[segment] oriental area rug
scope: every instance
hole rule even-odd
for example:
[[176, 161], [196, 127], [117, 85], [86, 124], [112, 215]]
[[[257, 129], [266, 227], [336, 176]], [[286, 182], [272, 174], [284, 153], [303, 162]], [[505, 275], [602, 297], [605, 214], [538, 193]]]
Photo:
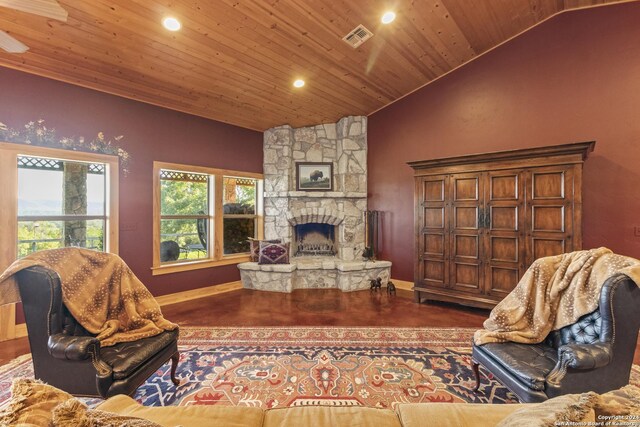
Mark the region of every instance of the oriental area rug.
[[[360, 327], [338, 328], [316, 327], [238, 327], [204, 328], [182, 327], [179, 345], [181, 355], [177, 375], [182, 384], [176, 388], [169, 379], [169, 363], [162, 367], [139, 388], [134, 398], [146, 406], [224, 405], [269, 408], [309, 405], [361, 406], [390, 408], [399, 403], [444, 402], [500, 403], [516, 403], [516, 397], [483, 371], [481, 392], [477, 394], [472, 391], [475, 381], [470, 365], [472, 329], [450, 328], [376, 328]], [[34, 377], [30, 356], [25, 355], [0, 368], [0, 405], [9, 398], [11, 380], [16, 377]], [[634, 366], [631, 383], [639, 383], [640, 373], [638, 366]], [[86, 402], [91, 405], [99, 403], [100, 399], [91, 399]]]

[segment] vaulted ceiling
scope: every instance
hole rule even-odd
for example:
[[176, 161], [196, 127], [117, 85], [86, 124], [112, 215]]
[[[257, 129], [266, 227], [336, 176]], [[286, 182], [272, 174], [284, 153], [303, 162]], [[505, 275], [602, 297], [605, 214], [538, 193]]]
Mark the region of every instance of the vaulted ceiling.
[[[566, 10], [620, 1], [593, 0], [195, 0], [58, 0], [68, 14], [68, 20], [63, 22], [0, 6], [0, 28], [29, 47], [27, 53], [11, 54], [0, 50], [0, 65], [188, 113], [258, 130], [287, 123], [295, 127], [334, 121], [345, 115], [367, 115], [417, 89], [553, 15]], [[361, 23], [375, 34], [355, 50], [341, 39]], [[168, 15], [177, 17], [183, 24], [179, 32], [168, 32], [160, 23]], [[389, 25], [380, 24], [380, 16], [389, 7], [396, 11], [397, 19]], [[295, 78], [304, 78], [307, 83], [301, 90], [291, 86]]]

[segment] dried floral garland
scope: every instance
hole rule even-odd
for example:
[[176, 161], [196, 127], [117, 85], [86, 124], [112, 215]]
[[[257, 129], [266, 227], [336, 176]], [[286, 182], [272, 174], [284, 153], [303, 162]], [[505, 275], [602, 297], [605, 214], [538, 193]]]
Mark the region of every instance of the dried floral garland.
[[15, 129], [7, 127], [4, 123], [0, 122], [0, 141], [3, 141], [26, 144], [37, 146], [66, 149], [76, 151], [93, 152], [105, 154], [116, 155], [120, 158], [120, 166], [125, 176], [129, 173], [129, 167], [131, 158], [128, 152], [118, 146], [118, 142], [124, 137], [122, 135], [114, 137], [113, 140], [105, 138], [104, 132], [99, 132], [95, 138], [91, 140], [87, 140], [83, 137], [57, 137], [55, 129], [46, 127], [44, 118], [24, 124], [24, 129]]

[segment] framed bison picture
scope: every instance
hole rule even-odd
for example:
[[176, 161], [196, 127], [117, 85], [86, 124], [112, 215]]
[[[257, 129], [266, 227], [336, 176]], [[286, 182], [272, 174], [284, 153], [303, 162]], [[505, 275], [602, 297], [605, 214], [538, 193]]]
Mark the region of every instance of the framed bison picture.
[[299, 191], [333, 191], [333, 162], [296, 162], [297, 171], [296, 188]]

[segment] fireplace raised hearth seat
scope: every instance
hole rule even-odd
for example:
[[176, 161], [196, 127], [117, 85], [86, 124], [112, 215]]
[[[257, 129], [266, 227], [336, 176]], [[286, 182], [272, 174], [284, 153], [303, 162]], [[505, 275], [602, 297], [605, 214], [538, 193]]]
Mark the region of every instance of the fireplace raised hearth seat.
[[391, 262], [387, 261], [347, 261], [326, 257], [299, 257], [291, 260], [291, 264], [271, 264], [261, 265], [255, 262], [248, 262], [239, 264], [243, 287], [249, 289], [291, 293], [295, 289], [310, 289], [335, 288], [345, 291], [351, 291], [367, 289], [370, 287], [370, 280], [381, 278], [384, 287], [388, 282]]

